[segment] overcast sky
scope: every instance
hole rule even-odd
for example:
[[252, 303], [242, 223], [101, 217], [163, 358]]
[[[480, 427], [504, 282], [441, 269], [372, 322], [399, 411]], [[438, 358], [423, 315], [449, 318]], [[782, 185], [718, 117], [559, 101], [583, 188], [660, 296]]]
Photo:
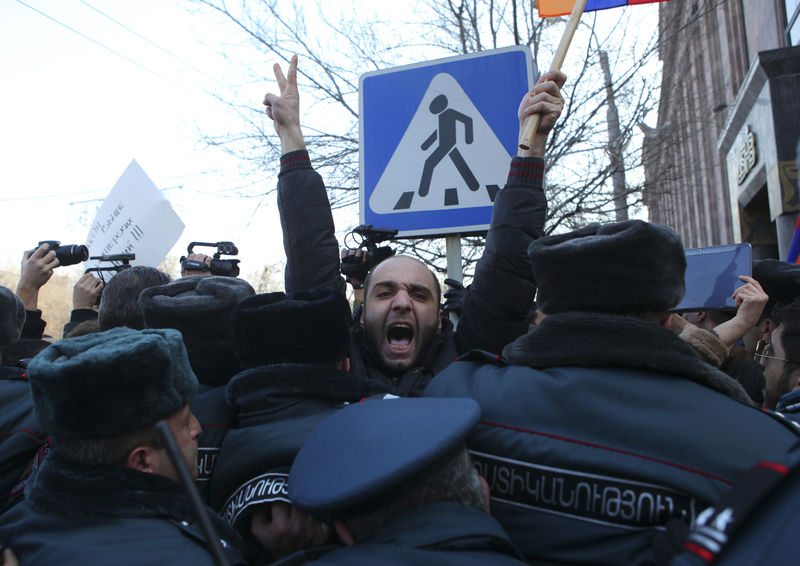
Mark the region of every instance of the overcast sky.
[[[136, 159], [157, 186], [162, 189], [187, 227], [172, 253], [181, 254], [190, 240], [234, 240], [240, 247], [244, 271], [282, 259], [280, 232], [272, 196], [259, 208], [260, 199], [214, 197], [221, 190], [253, 181], [239, 176], [239, 163], [218, 151], [208, 150], [199, 142], [200, 132], [237, 130], [224, 106], [207, 93], [228, 91], [220, 81], [227, 65], [220, 55], [223, 44], [233, 38], [231, 27], [212, 14], [193, 13], [191, 3], [166, 0], [85, 0], [24, 0], [30, 7], [14, 0], [5, 0], [0, 3], [0, 71], [4, 80], [0, 95], [0, 239], [5, 258], [17, 258], [41, 239], [58, 239], [65, 243], [83, 243], [97, 207], [132, 159]], [[253, 105], [258, 104], [272, 81], [241, 87], [252, 91]], [[272, 79], [271, 61], [264, 61], [265, 77]]]

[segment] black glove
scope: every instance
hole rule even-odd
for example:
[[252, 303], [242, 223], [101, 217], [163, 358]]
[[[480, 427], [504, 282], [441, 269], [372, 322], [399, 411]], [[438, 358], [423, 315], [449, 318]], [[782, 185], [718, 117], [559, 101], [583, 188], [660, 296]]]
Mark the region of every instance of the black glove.
[[444, 292], [445, 300], [443, 306], [443, 310], [449, 313], [451, 312], [460, 316], [469, 293], [469, 287], [464, 287], [462, 283], [453, 279], [448, 278], [443, 282], [451, 288]]

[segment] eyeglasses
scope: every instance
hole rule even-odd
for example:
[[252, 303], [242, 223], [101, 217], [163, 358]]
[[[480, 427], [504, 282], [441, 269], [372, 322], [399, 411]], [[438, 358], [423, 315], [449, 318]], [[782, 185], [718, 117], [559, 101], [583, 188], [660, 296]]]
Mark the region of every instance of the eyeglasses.
[[755, 363], [761, 363], [763, 357], [764, 358], [773, 359], [785, 362], [794, 363], [789, 360], [784, 358], [780, 358], [773, 355], [774, 351], [769, 337], [765, 339], [760, 339], [756, 345], [753, 359]]

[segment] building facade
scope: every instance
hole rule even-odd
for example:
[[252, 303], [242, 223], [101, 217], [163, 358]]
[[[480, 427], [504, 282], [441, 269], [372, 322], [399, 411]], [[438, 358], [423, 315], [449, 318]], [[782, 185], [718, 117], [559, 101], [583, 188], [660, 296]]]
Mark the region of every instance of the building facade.
[[672, 226], [683, 237], [686, 247], [701, 247], [748, 241], [753, 247], [753, 258], [786, 258], [800, 207], [798, 195], [797, 153], [800, 126], [800, 0], [671, 0], [660, 5], [659, 44], [663, 75], [657, 128], [645, 128], [644, 161], [646, 182], [643, 196], [652, 221]]

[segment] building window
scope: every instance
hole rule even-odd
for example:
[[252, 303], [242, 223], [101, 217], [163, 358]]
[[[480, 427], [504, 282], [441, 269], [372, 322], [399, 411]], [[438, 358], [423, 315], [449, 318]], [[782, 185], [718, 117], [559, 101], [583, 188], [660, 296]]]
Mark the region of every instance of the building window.
[[800, 45], [800, 0], [785, 0], [786, 15], [787, 19], [786, 38], [788, 46]]

